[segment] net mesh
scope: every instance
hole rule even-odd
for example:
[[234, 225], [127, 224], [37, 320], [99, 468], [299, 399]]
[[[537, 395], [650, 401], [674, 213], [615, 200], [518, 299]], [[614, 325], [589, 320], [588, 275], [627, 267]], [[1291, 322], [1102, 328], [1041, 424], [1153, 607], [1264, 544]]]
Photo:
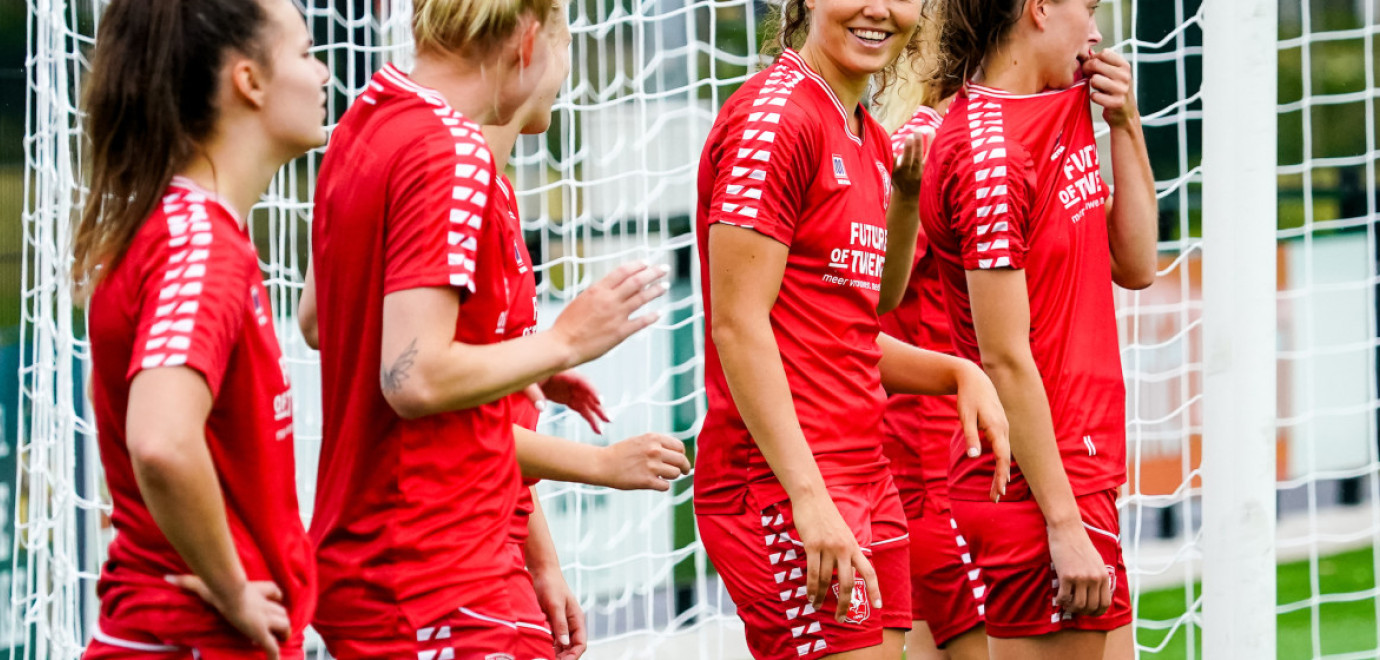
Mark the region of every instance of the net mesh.
[[[1280, 0], [1279, 434], [1279, 657], [1374, 657], [1377, 651], [1376, 537], [1380, 534], [1380, 460], [1377, 456], [1375, 77], [1375, 0]], [[715, 110], [755, 67], [766, 4], [754, 0], [571, 0], [572, 72], [547, 135], [522, 137], [510, 167], [538, 277], [540, 318], [547, 324], [567, 299], [615, 265], [635, 258], [670, 264], [673, 283], [656, 325], [583, 370], [600, 388], [615, 422], [596, 437], [574, 416], [557, 408], [543, 416], [543, 431], [598, 445], [645, 431], [667, 432], [692, 444], [702, 416], [702, 321], [692, 229], [696, 163]], [[1129, 483], [1121, 499], [1124, 543], [1134, 601], [1138, 651], [1153, 657], [1201, 657], [1201, 500], [1202, 348], [1201, 134], [1202, 0], [1113, 0], [1098, 13], [1105, 40], [1133, 63], [1160, 203], [1160, 276], [1149, 290], [1116, 294], [1128, 394]], [[110, 534], [84, 392], [87, 355], [83, 315], [74, 309], [64, 273], [81, 166], [79, 92], [104, 0], [28, 0], [29, 24], [19, 471], [11, 615], [0, 621], [24, 658], [76, 658], [95, 621], [94, 581]], [[587, 613], [594, 658], [746, 658], [740, 626], [696, 539], [687, 478], [666, 494], [627, 493], [567, 484], [542, 484], [541, 493], [568, 580]], [[306, 266], [313, 187], [322, 152], [316, 150], [283, 169], [249, 219], [294, 385], [300, 499], [310, 517], [321, 421], [317, 356], [300, 341], [293, 314]], [[320, 56], [330, 67], [329, 117], [336, 120], [384, 62], [409, 66], [408, 0], [314, 0], [303, 7]]]

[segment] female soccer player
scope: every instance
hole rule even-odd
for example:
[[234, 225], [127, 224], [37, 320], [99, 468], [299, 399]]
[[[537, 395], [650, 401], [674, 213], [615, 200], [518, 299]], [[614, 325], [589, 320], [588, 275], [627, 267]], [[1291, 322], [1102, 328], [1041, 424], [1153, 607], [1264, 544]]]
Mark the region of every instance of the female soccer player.
[[90, 195], [75, 241], [74, 279], [93, 292], [88, 306], [93, 365], [92, 396], [116, 533], [100, 580], [101, 618], [84, 658], [302, 658], [302, 634], [316, 603], [314, 563], [296, 500], [290, 392], [256, 255], [243, 221], [277, 170], [291, 159], [323, 143], [325, 67], [309, 53], [310, 40], [303, 21], [288, 0], [193, 4], [174, 0], [114, 0], [102, 17], [86, 99], [91, 164]]
[[[889, 397], [883, 423], [886, 434], [884, 448], [906, 512], [910, 535], [911, 596], [913, 627], [906, 640], [907, 660], [983, 660], [989, 656], [983, 626], [983, 587], [965, 542], [951, 517], [947, 483], [950, 460], [962, 458], [962, 452], [951, 456], [952, 441], [961, 428], [954, 398], [897, 394]], [[922, 230], [917, 243], [911, 277], [898, 308], [880, 318], [883, 332], [915, 346], [953, 355], [948, 329], [947, 312], [934, 256]], [[908, 136], [919, 134], [932, 139], [951, 100], [936, 98], [937, 88], [913, 73], [902, 77], [888, 89], [877, 114], [885, 126], [888, 116], [904, 112], [891, 143], [898, 156]], [[923, 40], [931, 48], [937, 33]], [[922, 65], [927, 69], [934, 60], [932, 53]], [[925, 20], [923, 26], [937, 26], [936, 20]]]
[[[1005, 452], [1005, 420], [990, 384], [974, 364], [911, 347], [878, 333], [878, 308], [893, 308], [907, 279], [915, 240], [920, 159], [918, 141], [911, 140], [895, 172], [898, 193], [891, 197], [892, 158], [886, 133], [859, 104], [872, 76], [889, 66], [912, 41], [919, 3], [854, 0], [789, 0], [782, 8], [781, 57], [738, 90], [721, 110], [700, 161], [698, 224], [706, 306], [708, 414], [699, 441], [695, 504], [701, 536], [747, 627], [748, 644], [757, 658], [899, 658], [910, 620], [907, 532], [902, 506], [882, 455], [881, 420], [887, 390], [915, 393], [960, 393], [959, 406], [973, 454], [979, 452], [979, 428], [999, 455]], [[995, 498], [1005, 486], [1000, 474], [990, 484]]]
[[[538, 388], [508, 395], [514, 416], [518, 460], [524, 476], [524, 488], [510, 530], [510, 556], [519, 575], [529, 574], [535, 596], [516, 612], [519, 629], [530, 640], [523, 658], [547, 657], [554, 645], [557, 660], [576, 660], [583, 652], [587, 641], [582, 611], [564, 579], [540, 503], [533, 488], [541, 477], [617, 488], [669, 490], [670, 480], [689, 473], [690, 467], [683, 444], [667, 435], [648, 433], [603, 448], [534, 433], [539, 417], [538, 403], [548, 399], [566, 405], [584, 417], [594, 431], [600, 432], [600, 421], [609, 422], [594, 386], [572, 371], [555, 374]], [[551, 124], [552, 105], [569, 72], [571, 37], [562, 2], [545, 23], [550, 32], [553, 62], [540, 86], [507, 124], [484, 126], [483, 133], [494, 155], [495, 172], [503, 172], [519, 134], [543, 134]], [[499, 195], [494, 198], [490, 217], [504, 232], [502, 256], [518, 285], [510, 291], [506, 338], [517, 339], [536, 332], [537, 318], [534, 265], [523, 236], [514, 189], [506, 176], [499, 174]], [[532, 655], [545, 647], [546, 655]]]
[[[980, 362], [997, 387], [1012, 424], [1012, 450], [1020, 466], [1000, 503], [983, 502], [983, 483], [991, 474], [988, 460], [956, 463], [949, 480], [954, 513], [987, 584], [985, 614], [992, 655], [998, 658], [1131, 658], [1130, 605], [1118, 535], [1117, 490], [1125, 480], [1124, 392], [1111, 285], [1143, 289], [1155, 278], [1156, 198], [1127, 63], [1112, 51], [1091, 52], [1100, 39], [1093, 16], [1098, 0], [950, 0], [944, 3], [941, 85], [959, 93], [938, 135], [922, 185], [921, 217], [944, 284], [955, 348], [963, 357]], [[1093, 133], [1089, 100], [1098, 104], [1108, 125], [1117, 196], [1110, 210]]]
[[502, 223], [490, 221], [499, 176], [479, 125], [508, 122], [541, 81], [551, 63], [550, 33], [543, 25], [552, 8], [551, 0], [416, 0], [412, 22], [418, 57], [411, 75], [389, 66], [381, 70], [338, 125], [319, 174], [313, 235], [313, 269], [323, 376], [324, 440], [312, 532], [323, 587], [316, 625], [336, 658], [451, 657], [462, 660], [515, 656], [526, 651], [515, 613], [532, 588], [508, 556], [507, 533], [522, 488], [514, 451], [510, 394], [598, 356], [656, 318], [651, 314], [630, 318], [630, 313], [665, 292], [662, 270], [640, 265], [620, 267], [568, 305], [549, 330], [506, 342], [508, 294], [520, 284], [505, 267]]

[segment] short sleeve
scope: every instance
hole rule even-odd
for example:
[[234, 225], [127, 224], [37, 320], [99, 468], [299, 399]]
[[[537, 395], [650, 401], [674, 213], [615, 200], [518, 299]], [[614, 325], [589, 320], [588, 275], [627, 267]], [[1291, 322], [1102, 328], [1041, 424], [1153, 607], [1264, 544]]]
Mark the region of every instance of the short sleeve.
[[[768, 103], [740, 107], [724, 129], [722, 141], [717, 147], [713, 194], [708, 215], [708, 224], [722, 223], [752, 229], [787, 246], [791, 245], [817, 158], [813, 158], [815, 130], [806, 122], [797, 118], [784, 107]], [[775, 98], [768, 93], [771, 87], [765, 87], [760, 98]]]
[[999, 123], [996, 131], [986, 132], [992, 127], [974, 123], [971, 132], [971, 149], [957, 149], [946, 169], [949, 173], [944, 186], [945, 204], [954, 235], [958, 239], [963, 265], [966, 270], [1023, 269], [1028, 249], [1027, 236], [1033, 182], [1033, 168], [1026, 153], [1018, 144], [1005, 142], [1001, 137]]
[[210, 214], [226, 214], [219, 207], [205, 202], [197, 192], [186, 195], [186, 205], [167, 215], [168, 231], [157, 239], [163, 244], [152, 247], [139, 295], [137, 332], [126, 378], [131, 380], [144, 369], [185, 366], [203, 374], [214, 397], [218, 396], [226, 368], [243, 331], [249, 304], [268, 305], [268, 300], [257, 300], [257, 282], [262, 281], [252, 249], [232, 218], [209, 218]]
[[466, 293], [474, 293], [478, 242], [493, 191], [495, 175], [492, 157], [478, 125], [460, 117], [423, 118], [422, 121], [445, 121], [445, 133], [433, 132], [398, 154], [389, 170], [387, 214], [385, 226], [384, 294], [413, 288], [454, 286]]

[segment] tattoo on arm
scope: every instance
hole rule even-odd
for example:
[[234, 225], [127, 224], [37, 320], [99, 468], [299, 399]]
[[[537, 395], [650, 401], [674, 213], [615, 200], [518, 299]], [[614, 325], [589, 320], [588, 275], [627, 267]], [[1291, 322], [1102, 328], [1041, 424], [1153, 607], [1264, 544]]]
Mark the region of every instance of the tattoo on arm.
[[382, 366], [381, 371], [381, 387], [383, 394], [388, 395], [399, 391], [403, 383], [409, 376], [409, 371], [414, 365], [417, 352], [416, 344], [418, 340], [414, 338], [403, 352], [396, 359], [391, 366]]

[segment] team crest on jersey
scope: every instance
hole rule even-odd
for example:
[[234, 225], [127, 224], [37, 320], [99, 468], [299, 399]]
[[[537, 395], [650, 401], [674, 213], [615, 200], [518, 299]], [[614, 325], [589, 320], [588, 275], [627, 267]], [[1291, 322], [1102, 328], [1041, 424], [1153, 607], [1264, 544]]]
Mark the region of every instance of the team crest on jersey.
[[884, 209], [888, 208], [892, 190], [892, 180], [889, 169], [880, 161], [873, 161], [876, 167], [883, 183], [883, 203]]
[[[866, 621], [870, 616], [870, 604], [866, 595], [866, 582], [860, 577], [855, 580], [849, 609], [844, 619], [846, 623], [860, 624]], [[836, 581], [832, 586], [835, 597], [839, 598], [840, 588]]]
[[833, 174], [840, 185], [851, 185], [844, 161], [841, 155], [833, 154], [832, 159]]

